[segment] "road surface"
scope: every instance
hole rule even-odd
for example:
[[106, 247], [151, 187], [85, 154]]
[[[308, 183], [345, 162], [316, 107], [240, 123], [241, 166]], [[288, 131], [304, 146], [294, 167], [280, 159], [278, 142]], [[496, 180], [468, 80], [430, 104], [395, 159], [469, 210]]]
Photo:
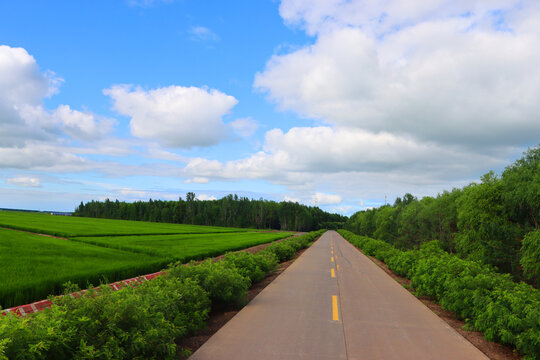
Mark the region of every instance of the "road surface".
[[428, 359], [445, 360], [488, 359], [485, 355], [438, 317], [370, 260], [334, 231], [328, 231], [317, 241], [285, 271], [191, 356], [190, 360], [219, 360], [330, 359], [334, 360], [347, 359], [412, 359], [417, 360]]

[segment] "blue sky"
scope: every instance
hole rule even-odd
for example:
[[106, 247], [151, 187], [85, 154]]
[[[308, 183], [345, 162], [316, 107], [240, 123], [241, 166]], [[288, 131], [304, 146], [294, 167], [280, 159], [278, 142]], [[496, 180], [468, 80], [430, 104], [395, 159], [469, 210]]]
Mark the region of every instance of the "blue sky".
[[369, 8], [361, 1], [320, 0], [247, 1], [141, 0], [76, 2], [72, 1], [21, 1], [0, 1], [0, 207], [71, 211], [81, 201], [109, 198], [129, 201], [152, 198], [174, 199], [192, 190], [202, 199], [218, 198], [232, 192], [254, 198], [295, 201], [346, 214], [382, 203], [408, 191], [418, 196], [434, 195], [443, 190], [469, 183], [491, 169], [499, 171], [540, 140], [539, 103], [540, 86], [538, 6], [534, 2], [499, 0], [487, 5], [480, 1], [432, 2], [411, 1], [406, 8], [398, 1], [374, 1]]

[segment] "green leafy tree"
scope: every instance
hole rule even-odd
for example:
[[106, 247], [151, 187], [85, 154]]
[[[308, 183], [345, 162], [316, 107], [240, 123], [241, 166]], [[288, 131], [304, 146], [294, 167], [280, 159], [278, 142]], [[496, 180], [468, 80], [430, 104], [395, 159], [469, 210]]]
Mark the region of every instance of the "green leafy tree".
[[380, 208], [376, 216], [376, 229], [374, 233], [375, 238], [380, 239], [389, 243], [394, 243], [397, 238], [397, 226], [396, 219], [397, 209], [393, 207], [389, 206], [385, 206]]
[[511, 221], [518, 223], [527, 228], [539, 229], [540, 219], [540, 145], [525, 152], [523, 157], [511, 165], [506, 168], [502, 175], [503, 195], [503, 200], [507, 207], [508, 214]]
[[515, 224], [508, 222], [505, 212], [505, 207], [502, 200], [503, 188], [502, 183], [492, 171], [482, 176], [482, 184], [472, 184], [465, 188], [463, 194], [458, 200], [458, 225], [459, 233], [456, 237], [456, 249], [459, 255], [466, 258], [480, 260], [497, 267], [504, 272], [517, 273], [517, 265], [519, 257], [519, 231]]
[[523, 269], [524, 275], [528, 280], [535, 282], [537, 286], [540, 286], [540, 230], [536, 230], [528, 233], [523, 240], [522, 245], [521, 255], [520, 263]]

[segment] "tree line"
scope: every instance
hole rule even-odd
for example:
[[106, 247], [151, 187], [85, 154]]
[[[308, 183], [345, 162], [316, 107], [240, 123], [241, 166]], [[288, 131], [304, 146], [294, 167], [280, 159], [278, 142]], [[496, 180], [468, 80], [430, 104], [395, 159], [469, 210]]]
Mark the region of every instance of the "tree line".
[[75, 209], [74, 216], [172, 223], [217, 226], [298, 231], [311, 231], [325, 228], [330, 229], [337, 229], [343, 226], [347, 219], [344, 215], [328, 213], [317, 207], [313, 207], [291, 202], [277, 202], [260, 199], [256, 200], [231, 194], [218, 200], [198, 200], [193, 192], [187, 192], [185, 200], [180, 197], [177, 201], [165, 201], [161, 200], [137, 201], [132, 203], [106, 200], [102, 202], [98, 201], [83, 202]]
[[480, 183], [473, 183], [463, 188], [444, 192], [435, 197], [425, 197], [419, 199], [408, 193], [401, 198], [397, 198], [393, 204], [358, 212], [351, 216], [344, 227], [358, 234], [383, 240], [401, 249], [412, 249], [432, 240], [439, 240], [444, 249], [467, 260], [478, 260], [495, 267], [501, 272], [510, 273], [517, 279], [525, 279], [538, 285], [540, 280], [540, 144], [524, 153], [522, 158], [510, 165], [498, 176], [492, 171], [482, 176]]

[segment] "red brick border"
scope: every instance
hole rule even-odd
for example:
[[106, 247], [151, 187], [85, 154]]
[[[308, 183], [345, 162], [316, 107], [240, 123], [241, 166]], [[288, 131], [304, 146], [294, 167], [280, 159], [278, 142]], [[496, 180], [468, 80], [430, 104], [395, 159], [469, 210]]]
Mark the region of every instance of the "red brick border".
[[[20, 316], [24, 316], [38, 312], [51, 307], [53, 303], [49, 300], [42, 300], [31, 304], [21, 305], [3, 310], [0, 311], [0, 316], [5, 316], [10, 313], [15, 314]], [[154, 273], [132, 278], [108, 284], [114, 291], [116, 291], [130, 284], [135, 283], [140, 283], [144, 281], [148, 281], [153, 279], [158, 276], [162, 275], [164, 272], [160, 271]], [[74, 293], [68, 295], [77, 298], [81, 296], [87, 290], [84, 290]]]

